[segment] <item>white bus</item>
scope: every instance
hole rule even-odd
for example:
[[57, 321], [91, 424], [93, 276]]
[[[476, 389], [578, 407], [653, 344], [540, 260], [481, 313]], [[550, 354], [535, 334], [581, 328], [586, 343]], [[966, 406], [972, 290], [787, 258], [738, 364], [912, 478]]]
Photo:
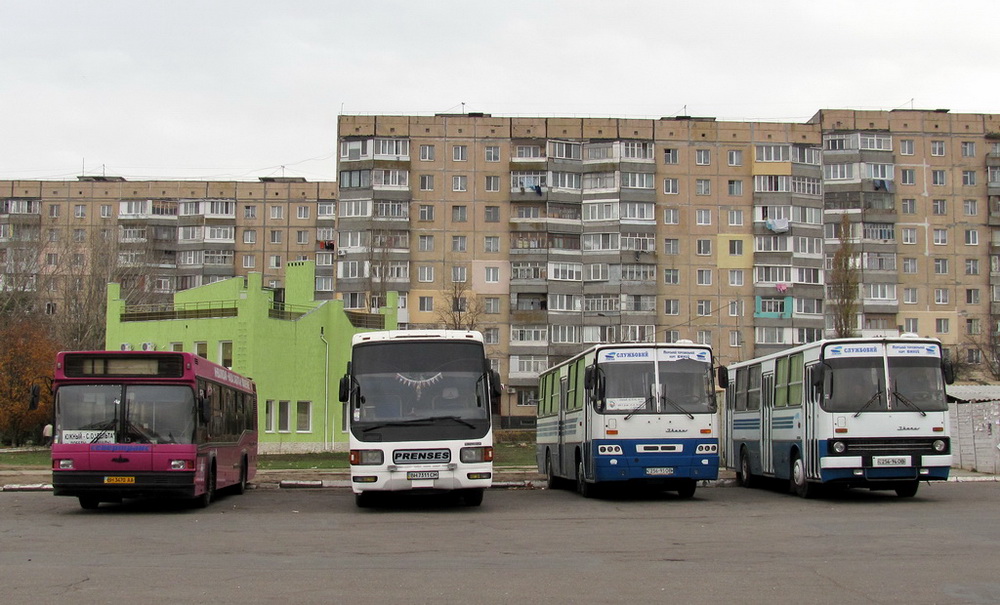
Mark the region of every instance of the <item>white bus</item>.
[[429, 330], [363, 332], [352, 337], [352, 357], [339, 388], [340, 401], [346, 402], [349, 431], [351, 479], [358, 507], [367, 507], [378, 492], [450, 490], [460, 495], [465, 505], [474, 506], [481, 504], [484, 492], [492, 483], [493, 444], [491, 422], [492, 403], [499, 395], [499, 377], [486, 360], [482, 334], [470, 331]]
[[954, 381], [954, 368], [943, 357], [939, 340], [905, 335], [891, 338], [855, 338], [818, 341], [729, 366], [725, 414], [729, 450], [728, 465], [736, 469], [738, 482], [749, 488], [759, 476], [789, 480], [791, 490], [803, 497], [812, 497], [823, 484], [895, 491], [901, 498], [914, 496], [921, 480], [947, 480], [951, 463], [949, 420], [944, 384]]
[[540, 376], [536, 458], [539, 471], [546, 474], [550, 488], [565, 480], [572, 480], [583, 497], [591, 496], [596, 486], [639, 484], [677, 492], [681, 498], [693, 497], [698, 481], [717, 479], [719, 463], [712, 348], [684, 341], [666, 344], [600, 344], [548, 369]]

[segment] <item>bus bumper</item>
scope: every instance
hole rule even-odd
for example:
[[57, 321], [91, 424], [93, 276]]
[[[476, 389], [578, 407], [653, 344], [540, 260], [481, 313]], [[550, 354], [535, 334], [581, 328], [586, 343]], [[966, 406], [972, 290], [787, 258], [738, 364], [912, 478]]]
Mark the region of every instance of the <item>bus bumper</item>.
[[153, 498], [158, 497], [181, 498], [195, 498], [195, 471], [159, 472], [137, 472], [133, 473], [89, 471], [53, 471], [53, 494], [58, 496], [89, 497], [110, 501], [128, 498]]
[[368, 491], [391, 491], [438, 490], [443, 491], [490, 488], [492, 484], [493, 473], [491, 464], [471, 464], [454, 467], [437, 465], [392, 466], [379, 468], [352, 467], [351, 472], [352, 491], [356, 494]]
[[637, 459], [630, 459], [626, 456], [610, 458], [595, 458], [595, 482], [625, 481], [668, 482], [673, 479], [713, 480], [718, 479], [719, 461], [718, 454], [676, 457], [644, 457]]
[[915, 480], [928, 481], [939, 480], [943, 481], [948, 479], [952, 458], [950, 454], [942, 455], [925, 455], [912, 457], [911, 464], [898, 466], [874, 466], [870, 457], [859, 456], [825, 457], [820, 460], [822, 482], [843, 482], [861, 484], [870, 482]]

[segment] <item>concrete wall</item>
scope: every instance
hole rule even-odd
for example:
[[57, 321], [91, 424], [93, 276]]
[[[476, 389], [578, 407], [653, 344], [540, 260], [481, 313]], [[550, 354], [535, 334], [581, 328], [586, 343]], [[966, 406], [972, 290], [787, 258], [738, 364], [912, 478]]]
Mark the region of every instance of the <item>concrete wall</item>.
[[1000, 474], [1000, 401], [985, 402], [950, 403], [950, 416], [952, 436], [953, 467], [986, 473]]

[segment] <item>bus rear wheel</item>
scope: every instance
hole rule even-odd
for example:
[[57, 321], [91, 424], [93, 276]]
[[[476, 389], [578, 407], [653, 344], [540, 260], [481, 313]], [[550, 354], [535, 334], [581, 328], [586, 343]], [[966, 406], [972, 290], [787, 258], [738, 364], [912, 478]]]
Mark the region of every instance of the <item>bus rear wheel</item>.
[[739, 485], [745, 488], [751, 488], [754, 484], [753, 476], [751, 472], [751, 466], [749, 454], [745, 447], [741, 449], [739, 471], [737, 474], [737, 481]]
[[915, 496], [919, 487], [919, 481], [915, 480], [904, 483], [894, 489], [898, 497], [903, 498], [910, 498]]
[[247, 486], [247, 478], [248, 474], [246, 457], [241, 461], [239, 482], [235, 485], [234, 490], [237, 495], [241, 495], [245, 493]]

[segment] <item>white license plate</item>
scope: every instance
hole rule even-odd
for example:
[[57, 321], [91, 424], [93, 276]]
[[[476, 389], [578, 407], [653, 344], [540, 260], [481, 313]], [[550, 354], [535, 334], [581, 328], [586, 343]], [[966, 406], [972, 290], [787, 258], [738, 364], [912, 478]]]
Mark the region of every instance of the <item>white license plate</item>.
[[911, 466], [911, 456], [875, 456], [872, 463], [874, 467], [904, 467]]
[[657, 476], [668, 476], [674, 474], [674, 467], [649, 467], [645, 469], [646, 475]]
[[439, 479], [439, 471], [408, 471], [406, 475], [408, 480], [414, 480]]

